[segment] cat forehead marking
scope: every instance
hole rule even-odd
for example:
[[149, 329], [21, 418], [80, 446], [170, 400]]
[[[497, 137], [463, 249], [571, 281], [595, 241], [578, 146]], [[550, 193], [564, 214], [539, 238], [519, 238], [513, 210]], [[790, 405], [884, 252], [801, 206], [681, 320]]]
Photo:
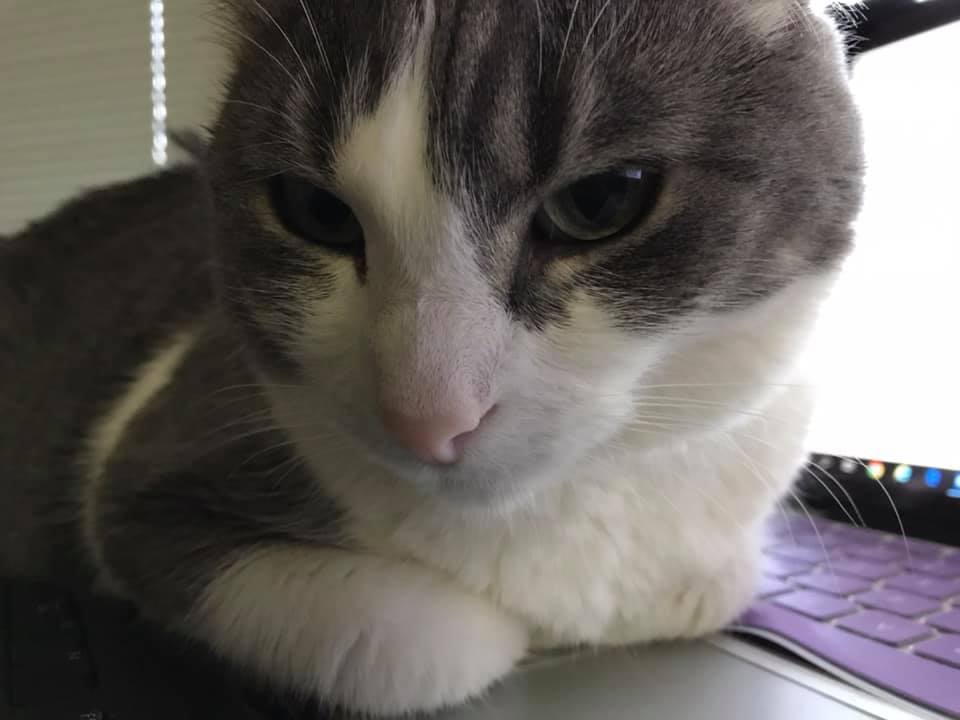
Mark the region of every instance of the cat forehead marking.
[[372, 112], [355, 115], [335, 153], [334, 166], [338, 185], [364, 225], [367, 236], [367, 254], [374, 276], [390, 284], [437, 287], [462, 282], [465, 275], [475, 276], [477, 271], [462, 212], [441, 191], [431, 167], [429, 149], [429, 107], [427, 80], [431, 26], [428, 22], [410, 32], [412, 51], [385, 86]]

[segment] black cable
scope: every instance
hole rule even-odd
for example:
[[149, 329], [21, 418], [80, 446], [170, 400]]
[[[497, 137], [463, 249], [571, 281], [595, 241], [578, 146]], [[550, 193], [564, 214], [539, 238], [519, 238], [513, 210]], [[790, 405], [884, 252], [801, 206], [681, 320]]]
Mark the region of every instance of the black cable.
[[855, 9], [839, 11], [849, 18], [846, 24], [853, 23], [850, 56], [856, 56], [887, 45], [906, 39], [960, 20], [960, 0], [872, 0]]

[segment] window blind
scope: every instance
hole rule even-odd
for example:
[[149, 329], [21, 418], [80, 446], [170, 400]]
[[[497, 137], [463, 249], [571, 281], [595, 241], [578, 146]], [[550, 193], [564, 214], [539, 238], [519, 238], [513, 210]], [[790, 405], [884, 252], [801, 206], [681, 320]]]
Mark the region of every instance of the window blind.
[[[83, 189], [154, 171], [152, 156], [150, 11], [149, 0], [85, 0], [80, 4], [59, 0], [7, 0], [0, 4], [0, 233], [11, 233]], [[208, 4], [199, 0], [164, 0], [168, 126], [172, 129], [196, 127], [210, 123], [215, 110], [224, 53], [215, 43], [215, 30], [206, 15]]]

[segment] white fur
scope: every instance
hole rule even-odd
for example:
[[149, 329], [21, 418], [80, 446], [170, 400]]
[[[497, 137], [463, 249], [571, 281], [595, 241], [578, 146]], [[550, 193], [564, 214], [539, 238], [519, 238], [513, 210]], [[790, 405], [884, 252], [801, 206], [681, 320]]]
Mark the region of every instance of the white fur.
[[[431, 28], [430, 23], [416, 32], [415, 48], [405, 66], [400, 68], [374, 113], [360, 117], [335, 155], [339, 190], [354, 209], [365, 230], [369, 282], [362, 308], [371, 327], [381, 403], [409, 417], [451, 414], [464, 405], [481, 405], [493, 391], [492, 382], [502, 345], [511, 330], [505, 313], [483, 281], [460, 213], [436, 190], [426, 151], [427, 103], [425, 77]], [[311, 344], [325, 326], [321, 320], [326, 311], [320, 308], [303, 338]]]
[[[585, 297], [579, 300], [571, 328], [542, 335], [524, 335], [518, 346], [529, 362], [508, 364], [518, 407], [508, 405], [501, 420], [509, 429], [489, 428], [490, 453], [473, 456], [479, 472], [496, 470], [497, 454], [523, 453], [507, 439], [555, 422], [556, 415], [572, 415], [553, 449], [559, 458], [514, 479], [519, 492], [510, 500], [486, 508], [470, 506], [397, 479], [395, 472], [348, 445], [299, 436], [299, 445], [319, 477], [347, 511], [346, 532], [372, 555], [350, 555], [308, 550], [284, 550], [253, 558], [215, 585], [203, 615], [205, 631], [221, 649], [303, 689], [313, 689], [371, 712], [434, 708], [473, 696], [513, 665], [526, 634], [535, 648], [587, 643], [619, 645], [663, 639], [697, 637], [723, 628], [747, 603], [755, 588], [762, 522], [785, 493], [802, 458], [811, 398], [796, 376], [795, 359], [830, 279], [804, 280], [764, 303], [721, 319], [704, 317], [654, 343], [620, 332]], [[382, 640], [376, 652], [363, 645], [367, 674], [356, 674], [339, 627], [348, 639], [364, 628]], [[431, 642], [409, 646], [410, 636], [381, 630], [379, 612], [407, 623]], [[494, 616], [517, 618], [525, 630], [490, 629]], [[480, 630], [448, 644], [449, 627]], [[340, 583], [344, 567], [359, 569], [357, 582]], [[649, 412], [662, 416], [662, 424], [634, 425]], [[330, 667], [346, 662], [351, 669], [332, 680]], [[280, 417], [291, 407], [290, 398], [277, 398]], [[343, 617], [330, 610], [331, 604], [355, 609]], [[425, 672], [411, 679], [407, 657]], [[429, 609], [412, 620], [410, 603]], [[315, 608], [316, 624], [303, 625]], [[461, 658], [451, 647], [470, 648]]]
[[[87, 547], [97, 556], [100, 546], [97, 536], [97, 521], [100, 516], [99, 507], [99, 493], [104, 469], [129, 428], [139, 414], [171, 380], [195, 342], [195, 334], [188, 329], [176, 333], [164, 343], [156, 353], [138, 369], [122, 394], [117, 397], [111, 407], [93, 426], [87, 445], [83, 471], [87, 479], [83, 486], [84, 497], [81, 503], [83, 514], [83, 528]], [[107, 566], [102, 557], [96, 557], [96, 567], [101, 569], [102, 581], [111, 587], [117, 587], [117, 582], [106, 576]]]
[[510, 670], [526, 651], [528, 636], [523, 624], [488, 601], [466, 592], [441, 574], [410, 563], [373, 556], [293, 547], [271, 547], [256, 551], [227, 570], [210, 587], [190, 622], [217, 649], [299, 692], [356, 710], [379, 715], [438, 709], [478, 695]]
[[[449, 573], [465, 587], [496, 602], [525, 619], [540, 645], [591, 643], [622, 644], [665, 638], [695, 636], [721, 628], [743, 606], [753, 591], [761, 521], [784, 493], [802, 458], [809, 403], [808, 392], [800, 386], [776, 385], [793, 381], [790, 353], [811, 319], [796, 316], [805, 296], [817, 295], [821, 283], [810, 282], [723, 325], [724, 343], [708, 338], [681, 341], [685, 356], [699, 357], [705, 375], [719, 379], [719, 387], [672, 389], [679, 400], [702, 396], [707, 405], [691, 407], [681, 401], [666, 409], [650, 403], [665, 418], [660, 428], [630, 427], [631, 392], [616, 399], [598, 392], [594, 405], [585, 412], [584, 425], [620, 424], [621, 431], [599, 447], [592, 447], [572, 465], [553, 467], [553, 475], [519, 506], [500, 513], [457, 508], [445, 499], [426, 498], [395, 481], [389, 473], [326, 448], [304, 445], [320, 476], [350, 512], [350, 534], [382, 556], [411, 558]], [[672, 374], [667, 363], [651, 371], [661, 385], [685, 385], [702, 381], [698, 374]], [[580, 447], [593, 431], [586, 428], [563, 438], [564, 445]], [[324, 476], [321, 465], [353, 470]], [[531, 394], [549, 392], [530, 376]], [[651, 359], [665, 360], [669, 352], [663, 347]], [[556, 357], [556, 346], [541, 348]], [[588, 336], [595, 328], [578, 328]], [[768, 367], [758, 376], [758, 363]]]

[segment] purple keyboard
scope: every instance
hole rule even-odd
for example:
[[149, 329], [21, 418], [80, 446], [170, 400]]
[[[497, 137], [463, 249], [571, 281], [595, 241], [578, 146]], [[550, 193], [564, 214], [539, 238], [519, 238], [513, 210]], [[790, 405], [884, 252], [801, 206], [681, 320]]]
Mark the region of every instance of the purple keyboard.
[[960, 719], [960, 550], [823, 520], [791, 515], [773, 522], [758, 601], [738, 622], [733, 630], [770, 639], [842, 678], [882, 694], [892, 694], [915, 704]]

